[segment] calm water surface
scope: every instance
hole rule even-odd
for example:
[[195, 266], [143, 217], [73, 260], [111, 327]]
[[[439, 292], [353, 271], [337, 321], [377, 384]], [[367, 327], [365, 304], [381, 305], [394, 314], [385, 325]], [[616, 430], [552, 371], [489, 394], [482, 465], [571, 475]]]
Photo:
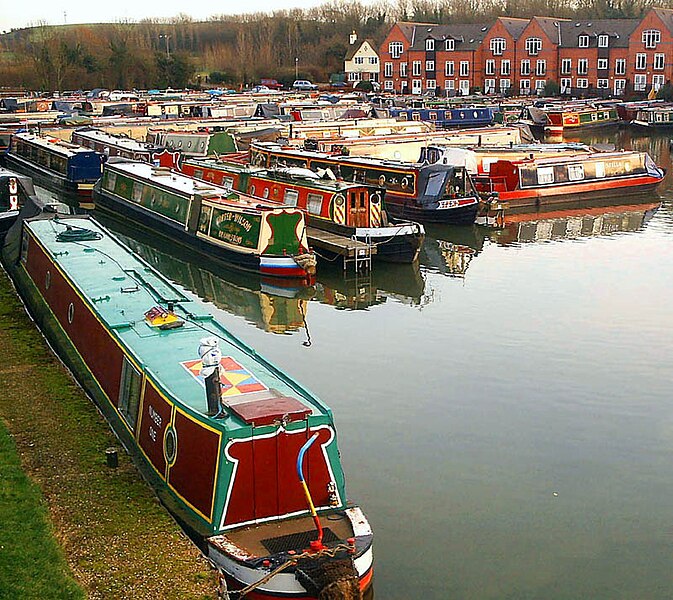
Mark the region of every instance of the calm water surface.
[[[538, 215], [500, 229], [431, 227], [419, 269], [375, 267], [374, 277], [345, 282], [340, 273], [323, 270], [315, 293], [288, 298], [265, 294], [258, 280], [245, 276], [215, 275], [191, 263], [145, 248], [146, 254], [166, 272], [218, 305], [217, 314], [234, 332], [309, 387], [333, 408], [350, 497], [361, 504], [375, 529], [375, 597], [381, 599], [555, 599], [668, 599], [673, 597], [673, 309], [673, 180], [670, 176], [655, 196], [639, 199], [640, 205]], [[613, 131], [583, 141], [647, 150], [670, 171], [668, 137], [649, 138]]]

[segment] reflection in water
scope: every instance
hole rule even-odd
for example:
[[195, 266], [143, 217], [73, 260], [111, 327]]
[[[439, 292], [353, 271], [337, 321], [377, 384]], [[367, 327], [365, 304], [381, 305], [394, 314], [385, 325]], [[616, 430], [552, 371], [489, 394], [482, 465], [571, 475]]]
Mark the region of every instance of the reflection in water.
[[430, 225], [426, 226], [426, 236], [420, 257], [420, 262], [425, 269], [453, 277], [464, 277], [471, 262], [483, 249], [486, 233], [485, 229], [476, 225], [466, 226]]

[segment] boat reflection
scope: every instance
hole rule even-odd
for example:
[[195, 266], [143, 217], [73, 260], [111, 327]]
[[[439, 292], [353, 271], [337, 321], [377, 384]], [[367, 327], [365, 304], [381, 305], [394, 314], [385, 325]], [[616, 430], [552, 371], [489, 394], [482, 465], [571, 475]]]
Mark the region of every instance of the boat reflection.
[[453, 277], [463, 278], [471, 262], [483, 249], [485, 239], [488, 233], [487, 229], [477, 225], [461, 226], [426, 225], [426, 236], [420, 257], [420, 262], [424, 269]]

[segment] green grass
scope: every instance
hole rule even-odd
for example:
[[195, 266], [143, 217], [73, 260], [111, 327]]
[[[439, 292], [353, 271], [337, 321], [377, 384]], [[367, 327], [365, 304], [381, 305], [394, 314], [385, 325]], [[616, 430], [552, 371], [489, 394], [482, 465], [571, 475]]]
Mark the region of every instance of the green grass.
[[0, 598], [85, 598], [84, 590], [77, 585], [68, 567], [61, 549], [56, 542], [47, 510], [38, 487], [30, 481], [22, 470], [17, 450], [5, 426], [0, 422]]
[[[213, 598], [216, 590], [216, 574], [160, 504], [110, 430], [107, 423], [50, 350], [25, 313], [4, 272], [0, 272], [0, 391], [0, 417], [7, 427], [0, 429], [0, 592], [0, 599], [9, 598], [179, 598]], [[119, 468], [106, 468], [105, 449], [111, 446], [119, 448]], [[21, 459], [20, 465], [13, 448], [15, 444]], [[29, 478], [21, 474], [20, 466]]]

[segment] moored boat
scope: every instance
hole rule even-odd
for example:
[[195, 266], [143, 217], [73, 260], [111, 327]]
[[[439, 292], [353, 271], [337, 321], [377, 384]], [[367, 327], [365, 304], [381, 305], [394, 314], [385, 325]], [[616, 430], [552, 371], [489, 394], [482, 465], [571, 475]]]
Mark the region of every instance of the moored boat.
[[512, 207], [537, 206], [554, 203], [636, 195], [653, 189], [664, 179], [665, 171], [657, 166], [647, 153], [632, 151], [599, 152], [517, 160], [500, 160], [491, 164], [488, 175], [475, 177], [477, 188], [484, 196], [497, 197], [496, 204], [505, 204]]
[[85, 203], [91, 201], [93, 185], [101, 177], [103, 156], [89, 149], [54, 138], [27, 132], [13, 134], [6, 158], [7, 166], [31, 177], [35, 183], [57, 193], [63, 193], [70, 199]]
[[386, 191], [386, 203], [389, 211], [394, 217], [426, 223], [433, 222], [460, 224], [473, 223], [477, 214], [479, 199], [470, 176], [465, 167], [440, 164], [433, 165], [360, 157], [350, 157], [298, 150], [271, 143], [252, 143], [250, 150], [250, 164], [263, 167], [302, 167], [315, 171], [330, 172], [339, 180], [384, 187]]
[[0, 167], [0, 239], [2, 239], [18, 217], [21, 208], [29, 197], [35, 194], [32, 181], [29, 177], [14, 172], [4, 168]]
[[548, 121], [544, 128], [545, 132], [552, 135], [559, 135], [568, 130], [584, 130], [598, 127], [618, 125], [621, 120], [618, 114], [616, 106], [612, 106], [581, 104], [571, 104], [543, 108]]
[[74, 143], [91, 149], [106, 157], [118, 157], [145, 162], [152, 162], [153, 154], [161, 149], [146, 143], [141, 142], [122, 134], [114, 134], [92, 127], [77, 128], [72, 134], [71, 141]]
[[123, 162], [109, 161], [105, 166], [103, 176], [94, 189], [96, 208], [122, 219], [128, 219], [139, 227], [146, 227], [174, 241], [235, 267], [273, 277], [312, 281], [315, 274], [315, 257], [308, 249], [304, 212], [292, 207], [281, 208], [265, 201], [235, 194], [227, 189], [207, 184], [168, 169], [138, 162]]
[[233, 335], [210, 314], [206, 304], [185, 295], [89, 217], [48, 217], [44, 214], [18, 222], [3, 249], [3, 261], [37, 324], [97, 405], [169, 510], [226, 577], [231, 589], [247, 589], [248, 598], [317, 598], [326, 586], [340, 585], [357, 593], [370, 585], [372, 574], [372, 531], [360, 507], [348, 503], [332, 413], [320, 400]]
[[[368, 185], [322, 178], [312, 171], [302, 168], [283, 168], [265, 169], [222, 160], [185, 160], [180, 169], [188, 175], [246, 193], [285, 206], [294, 206], [304, 211], [310, 227], [376, 245], [376, 258], [391, 262], [411, 263], [417, 260], [424, 235], [422, 224], [410, 222], [391, 222], [386, 214], [385, 189]], [[310, 242], [312, 233], [310, 228], [308, 235]]]

